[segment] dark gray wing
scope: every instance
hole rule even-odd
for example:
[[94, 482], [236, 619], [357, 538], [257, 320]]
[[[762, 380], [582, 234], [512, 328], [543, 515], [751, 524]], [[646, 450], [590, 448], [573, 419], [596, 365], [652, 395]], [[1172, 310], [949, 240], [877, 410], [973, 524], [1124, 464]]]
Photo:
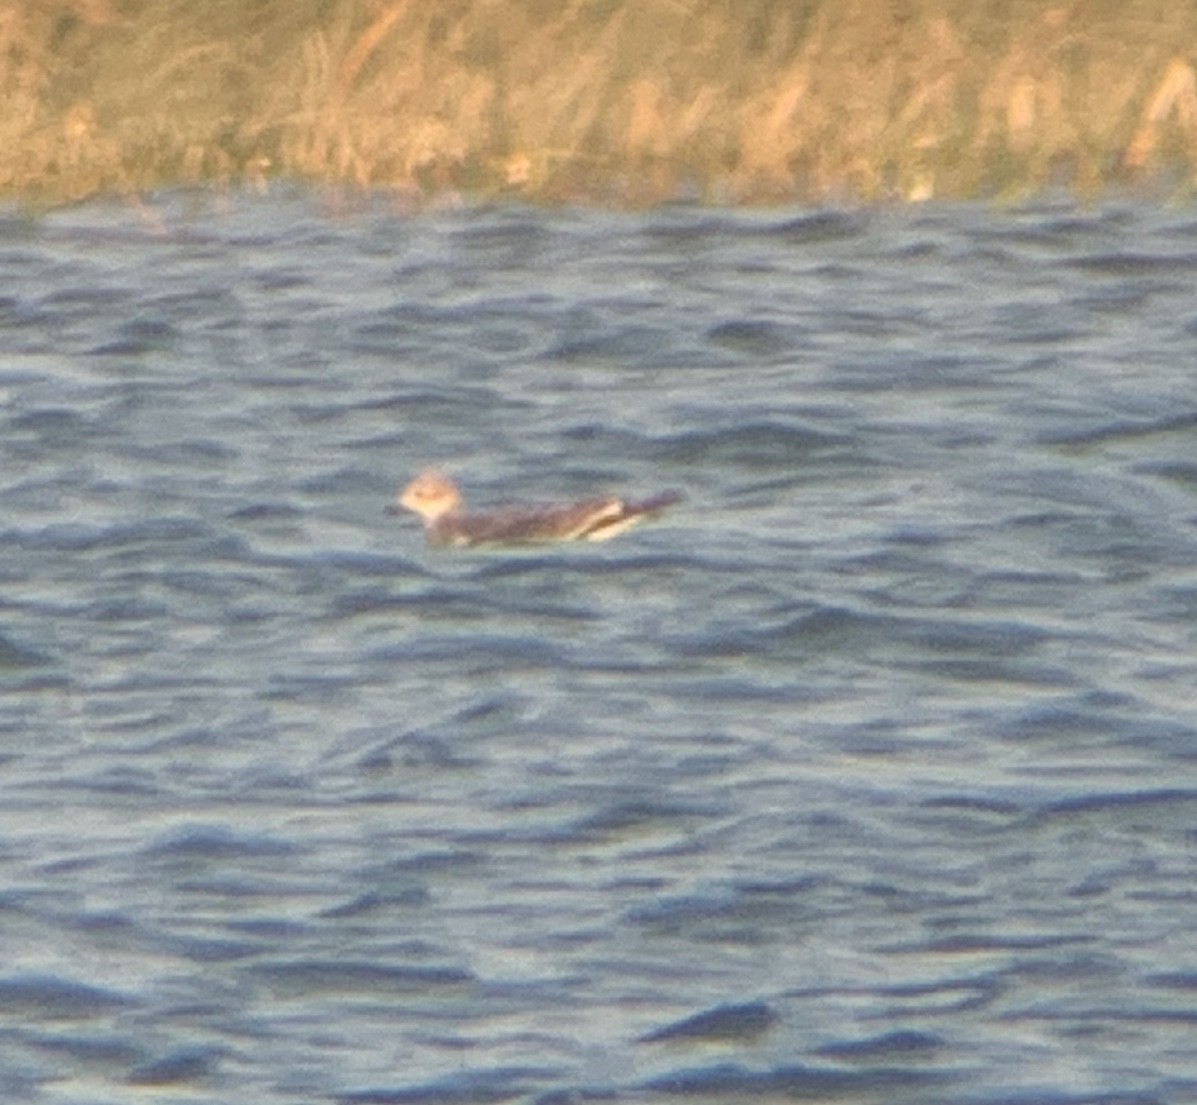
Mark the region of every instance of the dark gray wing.
[[619, 533], [643, 517], [651, 517], [682, 499], [678, 492], [668, 492], [637, 502], [629, 502], [613, 497], [586, 500], [571, 504], [513, 507], [468, 515], [454, 514], [437, 520], [429, 529], [429, 540], [438, 545], [461, 547], [489, 544], [517, 545], [559, 540], [601, 540]]

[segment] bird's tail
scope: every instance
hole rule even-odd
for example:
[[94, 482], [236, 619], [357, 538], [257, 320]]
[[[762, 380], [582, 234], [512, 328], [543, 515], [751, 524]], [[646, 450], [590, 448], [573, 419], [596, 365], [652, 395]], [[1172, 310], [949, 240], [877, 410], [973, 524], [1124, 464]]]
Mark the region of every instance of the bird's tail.
[[628, 501], [625, 506], [626, 515], [642, 515], [651, 517], [684, 500], [684, 494], [675, 490], [663, 492], [646, 499], [635, 501]]

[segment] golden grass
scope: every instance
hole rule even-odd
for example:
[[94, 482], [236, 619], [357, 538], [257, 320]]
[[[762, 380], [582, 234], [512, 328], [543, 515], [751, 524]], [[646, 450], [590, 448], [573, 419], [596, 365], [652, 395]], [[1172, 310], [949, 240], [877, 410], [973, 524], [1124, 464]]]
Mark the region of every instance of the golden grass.
[[424, 0], [0, 0], [0, 194], [30, 203], [199, 182], [264, 184], [274, 178], [300, 179], [337, 188], [389, 188], [411, 202], [461, 195], [629, 205], [686, 197], [740, 203], [1021, 196], [1061, 184], [1086, 195], [1161, 179], [1186, 191], [1197, 172], [1197, 6], [1168, 0], [991, 0], [898, 0]]

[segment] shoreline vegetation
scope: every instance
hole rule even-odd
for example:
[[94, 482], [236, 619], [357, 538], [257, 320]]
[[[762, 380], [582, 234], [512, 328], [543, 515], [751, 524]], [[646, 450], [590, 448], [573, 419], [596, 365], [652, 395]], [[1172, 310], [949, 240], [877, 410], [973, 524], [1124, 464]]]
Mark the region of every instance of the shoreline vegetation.
[[634, 207], [680, 200], [720, 204], [899, 202], [938, 199], [1017, 200], [1060, 188], [1086, 199], [1139, 188], [1189, 197], [1197, 176], [1197, 6], [1172, 0], [897, 0], [189, 0], [0, 0], [0, 198], [36, 208], [102, 195], [202, 184], [261, 187], [272, 181], [297, 181], [336, 192], [387, 190], [411, 206], [459, 197]]

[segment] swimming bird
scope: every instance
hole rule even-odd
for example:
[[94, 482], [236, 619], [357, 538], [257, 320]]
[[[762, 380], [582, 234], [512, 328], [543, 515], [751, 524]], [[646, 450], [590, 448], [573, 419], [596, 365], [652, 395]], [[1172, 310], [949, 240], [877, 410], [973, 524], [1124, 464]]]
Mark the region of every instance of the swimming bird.
[[647, 518], [652, 518], [684, 497], [678, 492], [665, 492], [643, 500], [633, 501], [615, 497], [594, 498], [571, 503], [508, 506], [485, 512], [468, 513], [464, 511], [460, 492], [451, 479], [438, 472], [428, 471], [419, 475], [398, 494], [389, 509], [395, 514], [402, 508], [418, 514], [424, 521], [426, 539], [432, 546], [461, 548], [488, 544], [514, 545], [571, 540], [604, 541]]

